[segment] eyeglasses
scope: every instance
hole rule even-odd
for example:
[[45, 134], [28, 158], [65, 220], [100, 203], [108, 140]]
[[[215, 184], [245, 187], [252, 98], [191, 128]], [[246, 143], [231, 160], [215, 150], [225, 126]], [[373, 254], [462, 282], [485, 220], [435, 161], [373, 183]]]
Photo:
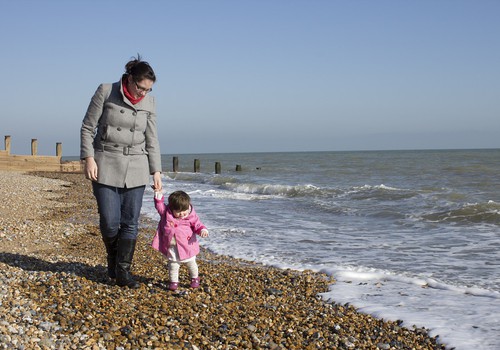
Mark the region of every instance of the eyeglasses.
[[139, 86], [137, 82], [135, 80], [134, 82], [136, 89], [142, 92], [148, 93], [152, 91], [152, 88], [146, 88]]

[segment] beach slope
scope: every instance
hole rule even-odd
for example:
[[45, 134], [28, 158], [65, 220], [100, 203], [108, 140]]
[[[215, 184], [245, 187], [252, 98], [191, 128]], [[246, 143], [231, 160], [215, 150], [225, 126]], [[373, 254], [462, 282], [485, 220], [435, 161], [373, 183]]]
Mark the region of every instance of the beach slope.
[[157, 224], [143, 217], [132, 271], [142, 286], [135, 290], [113, 286], [106, 278], [105, 253], [98, 229], [98, 216], [90, 183], [82, 174], [58, 173], [24, 173], [0, 171], [0, 349], [319, 349], [446, 349], [435, 337], [430, 337], [426, 329], [402, 327], [400, 321], [385, 321], [358, 312], [351, 306], [324, 302], [318, 294], [327, 291], [332, 281], [325, 275], [304, 271], [282, 270], [214, 254], [203, 249], [198, 259], [202, 286], [194, 291], [189, 288], [186, 268], [181, 268], [180, 290], [176, 293], [167, 290], [168, 276], [163, 257], [149, 246]]

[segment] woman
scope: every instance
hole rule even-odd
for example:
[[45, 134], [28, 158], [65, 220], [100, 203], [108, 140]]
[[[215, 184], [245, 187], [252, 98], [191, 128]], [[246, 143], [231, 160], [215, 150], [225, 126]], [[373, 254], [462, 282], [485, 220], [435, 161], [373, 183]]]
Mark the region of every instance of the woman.
[[141, 61], [139, 54], [137, 58], [128, 62], [121, 80], [113, 84], [101, 84], [92, 98], [82, 123], [81, 132], [81, 159], [85, 161], [84, 173], [87, 178], [92, 180], [93, 192], [97, 202], [100, 219], [100, 231], [107, 251], [108, 276], [116, 281], [117, 285], [135, 288], [139, 286], [130, 273], [138, 231], [138, 224], [145, 187], [153, 174], [154, 189], [161, 189], [161, 159], [156, 122], [155, 99], [149, 94], [156, 79], [153, 69], [147, 62]]

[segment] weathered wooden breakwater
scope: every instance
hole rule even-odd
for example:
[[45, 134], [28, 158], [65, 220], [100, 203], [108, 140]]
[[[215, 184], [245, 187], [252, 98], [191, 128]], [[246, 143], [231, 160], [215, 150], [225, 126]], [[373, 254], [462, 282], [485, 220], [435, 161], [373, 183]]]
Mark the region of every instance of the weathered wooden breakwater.
[[[179, 170], [179, 159], [178, 155], [173, 157], [172, 167], [172, 171], [174, 172], [178, 172]], [[200, 159], [194, 159], [193, 166], [193, 172], [197, 173], [200, 172], [201, 164]], [[217, 174], [221, 174], [222, 170], [222, 166], [220, 162], [216, 161], [218, 162], [215, 162], [215, 173]], [[242, 171], [242, 168], [239, 164], [235, 166], [235, 171]]]
[[[56, 142], [56, 156], [38, 155], [38, 139], [31, 139], [31, 155], [15, 155], [11, 154], [11, 135], [5, 137], [5, 149], [0, 151], [0, 170], [23, 171], [44, 171], [67, 172], [83, 172], [83, 163], [79, 161], [62, 161], [62, 142]], [[173, 156], [172, 171], [179, 172], [179, 157]], [[200, 159], [194, 159], [193, 172], [200, 172], [201, 165]], [[217, 175], [222, 173], [222, 163], [217, 161], [214, 165], [214, 171]], [[235, 167], [235, 171], [242, 171], [242, 166], [238, 164]]]
[[82, 172], [82, 164], [78, 161], [62, 161], [62, 143], [58, 142], [56, 144], [56, 155], [52, 156], [38, 155], [38, 139], [31, 139], [31, 155], [15, 155], [11, 154], [11, 136], [7, 135], [5, 138], [5, 149], [0, 151], [0, 170], [23, 171], [43, 171], [66, 172]]

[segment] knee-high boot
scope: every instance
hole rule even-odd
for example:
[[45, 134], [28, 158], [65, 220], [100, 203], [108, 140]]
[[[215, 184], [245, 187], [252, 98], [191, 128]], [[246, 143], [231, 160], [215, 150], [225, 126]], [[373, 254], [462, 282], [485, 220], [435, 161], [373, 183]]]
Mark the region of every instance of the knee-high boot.
[[104, 242], [107, 254], [107, 270], [109, 278], [114, 279], [116, 278], [116, 270], [117, 250], [117, 246], [118, 236], [114, 236], [116, 237], [102, 237], [103, 241]]
[[126, 286], [130, 288], [138, 288], [139, 284], [134, 280], [130, 272], [131, 267], [136, 244], [136, 240], [130, 239], [118, 239], [117, 253], [116, 272], [116, 284], [119, 286]]

